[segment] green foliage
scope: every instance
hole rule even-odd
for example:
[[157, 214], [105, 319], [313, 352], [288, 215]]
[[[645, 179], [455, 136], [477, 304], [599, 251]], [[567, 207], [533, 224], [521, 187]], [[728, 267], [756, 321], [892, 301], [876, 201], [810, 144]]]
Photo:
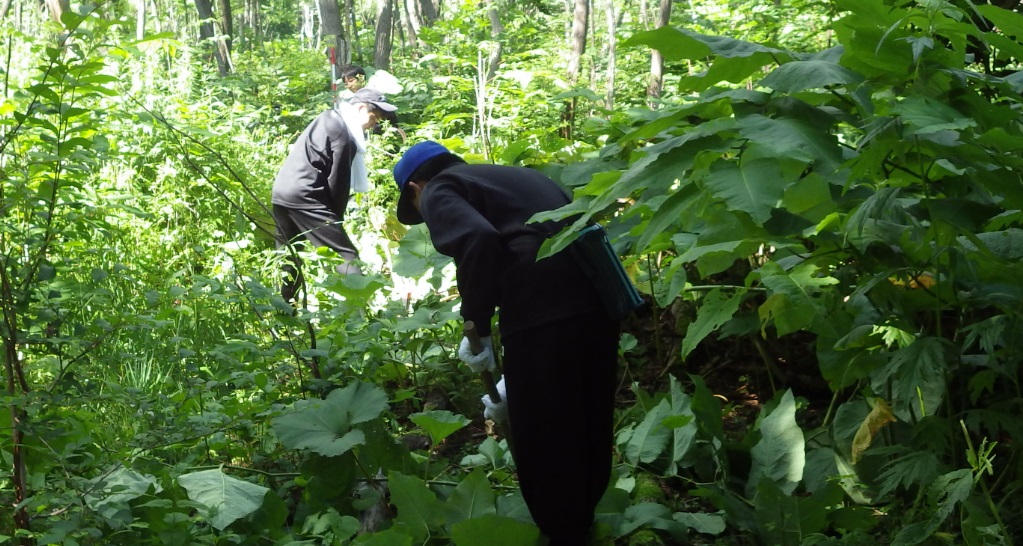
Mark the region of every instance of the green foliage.
[[[916, 455], [894, 464], [881, 488], [885, 492], [930, 491], [917, 499], [937, 509], [936, 516], [909, 525], [895, 538], [921, 540], [940, 530], [955, 507], [999, 521], [996, 505], [965, 502], [979, 492], [975, 481], [960, 479], [963, 447], [956, 439], [957, 415], [982, 413], [968, 435], [988, 439], [1006, 427], [985, 404], [964, 397], [960, 385], [988, 385], [993, 365], [1009, 392], [1017, 392], [1016, 365], [1002, 358], [1017, 349], [1007, 338], [982, 347], [973, 333], [993, 317], [1015, 317], [1020, 295], [1016, 258], [1017, 210], [1015, 160], [1001, 142], [1021, 134], [1013, 113], [1023, 97], [1011, 81], [964, 63], [968, 41], [1003, 44], [1005, 36], [972, 26], [971, 11], [878, 1], [840, 4], [845, 11], [835, 26], [841, 45], [813, 55], [670, 27], [636, 35], [627, 44], [659, 48], [668, 59], [710, 60], [706, 72], [679, 80], [684, 102], [620, 121], [626, 129], [610, 133], [600, 156], [572, 168], [576, 203], [546, 218], [583, 213], [574, 228], [592, 219], [606, 220], [635, 255], [651, 254], [685, 274], [690, 285], [727, 283], [732, 277], [744, 285], [734, 298], [723, 298], [720, 288], [703, 292], [699, 313], [680, 349], [685, 357], [698, 342], [742, 327], [747, 319], [738, 302], [756, 306], [760, 335], [770, 341], [802, 332], [813, 333], [823, 375], [840, 394], [879, 396], [890, 402], [899, 427], [882, 436], [883, 424], [870, 433], [873, 443], [939, 451], [939, 473], [923, 476], [904, 473], [921, 462]], [[812, 521], [766, 520], [758, 502], [756, 527], [773, 543], [799, 543], [801, 534], [823, 532], [827, 514], [817, 514]], [[747, 483], [746, 495], [793, 513], [807, 513], [787, 498], [803, 477], [794, 465], [780, 484]], [[626, 455], [631, 462], [654, 462], [664, 441], [650, 422], [637, 429]], [[750, 477], [764, 476], [763, 461], [799, 460], [804, 448], [769, 448], [758, 443]], [[868, 489], [884, 456], [878, 453], [848, 467]], [[985, 11], [1011, 28], [1014, 15], [988, 5]], [[1002, 485], [1019, 482], [1011, 465], [1000, 467]], [[720, 82], [755, 82], [748, 91], [719, 88]], [[866, 500], [854, 482], [843, 483], [853, 499]], [[677, 285], [654, 288], [654, 294], [680, 294]], [[571, 237], [571, 229], [549, 244], [554, 251]], [[666, 412], [664, 403], [647, 409], [648, 417]], [[783, 430], [802, 436], [790, 416]], [[948, 440], [936, 447], [933, 434]]]
[[[560, 6], [502, 2], [503, 64], [491, 80], [482, 79], [495, 39], [475, 3], [421, 32], [430, 54], [396, 61], [412, 138], [440, 138], [471, 159], [542, 166], [575, 193], [573, 205], [549, 215], [602, 220], [655, 305], [655, 316], [677, 319], [679, 338], [666, 352], [664, 373], [693, 362], [707, 344], [726, 343], [755, 350], [779, 387], [744, 428], [733, 425], [743, 408], [716, 395], [701, 376], [665, 373], [666, 388], [634, 383], [615, 432], [616, 477], [597, 510], [600, 536], [619, 543], [639, 534], [664, 542], [753, 540], [768, 544], [1011, 544], [1020, 530], [1018, 449], [1009, 439], [1020, 435], [1019, 337], [1023, 243], [1019, 162], [1023, 17], [991, 4], [845, 0], [830, 5], [712, 2], [674, 13], [674, 26], [648, 31], [628, 27], [620, 58], [630, 74], [619, 104], [640, 105], [650, 48], [663, 52], [670, 75], [659, 107], [603, 109], [601, 97], [561, 81], [561, 52], [542, 42], [565, 25]], [[56, 45], [3, 28], [12, 48], [0, 111], [0, 294], [5, 378], [1, 482], [8, 493], [0, 534], [48, 544], [529, 544], [539, 537], [515, 485], [508, 443], [489, 437], [467, 448], [459, 443], [481, 428], [477, 383], [454, 363], [459, 333], [452, 263], [433, 252], [426, 231], [393, 221], [393, 135], [380, 135], [370, 159], [375, 191], [357, 198], [349, 215], [370, 274], [353, 280], [330, 275], [337, 258], [323, 251], [302, 253], [309, 286], [295, 307], [277, 295], [280, 259], [269, 238], [268, 188], [293, 136], [331, 98], [322, 55], [287, 39], [236, 54], [236, 75], [214, 81], [191, 51], [166, 35], [128, 44], [101, 16], [66, 14], [67, 40]], [[798, 342], [811, 352], [784, 365], [821, 378], [834, 392], [821, 422], [810, 420], [811, 402], [775, 374], [785, 346]], [[559, 135], [562, 101], [574, 99], [590, 114], [570, 141]], [[622, 342], [630, 373], [644, 378], [642, 350], [662, 341], [640, 338], [659, 323]], [[285, 32], [284, 14], [267, 20], [269, 32]], [[548, 243], [553, 252], [572, 238], [571, 229]], [[363, 518], [380, 513], [375, 529], [363, 529]], [[429, 448], [402, 442], [429, 436]], [[442, 409], [431, 395], [448, 393]]]

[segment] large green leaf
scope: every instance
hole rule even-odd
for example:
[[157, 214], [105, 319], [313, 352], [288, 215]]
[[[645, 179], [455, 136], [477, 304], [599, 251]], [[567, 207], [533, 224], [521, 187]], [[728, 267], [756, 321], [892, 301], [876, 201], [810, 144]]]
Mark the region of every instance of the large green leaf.
[[670, 61], [686, 59], [699, 59], [709, 56], [712, 51], [711, 47], [690, 34], [669, 26], [665, 26], [649, 31], [639, 32], [621, 43], [621, 47], [625, 48], [643, 45], [647, 46], [660, 52], [665, 59]]
[[740, 58], [763, 55], [770, 57], [776, 55], [788, 55], [786, 51], [754, 43], [723, 36], [714, 36], [697, 33], [687, 29], [670, 27], [661, 27], [654, 30], [637, 33], [622, 43], [622, 47], [645, 45], [661, 52], [666, 60], [702, 59], [712, 54], [727, 58]]
[[443, 515], [443, 506], [437, 498], [435, 493], [431, 491], [423, 480], [392, 471], [388, 473], [388, 483], [391, 495], [391, 502], [396, 508], [395, 527], [412, 536], [417, 543], [422, 543], [430, 534], [430, 529], [439, 524]]
[[698, 311], [696, 320], [686, 329], [686, 333], [681, 346], [681, 356], [684, 360], [696, 347], [704, 339], [733, 317], [747, 292], [745, 289], [723, 291], [719, 288], [714, 288], [703, 297]]
[[995, 5], [976, 3], [971, 7], [990, 21], [995, 24], [999, 32], [1018, 40], [1023, 39], [1023, 17], [1020, 13], [1004, 9]]
[[664, 450], [673, 432], [661, 423], [665, 418], [671, 415], [671, 408], [668, 400], [662, 400], [659, 404], [646, 414], [642, 422], [635, 427], [626, 444], [624, 451], [625, 458], [631, 465], [636, 466], [642, 463], [649, 463], [656, 459]]
[[338, 456], [365, 442], [365, 434], [354, 425], [377, 418], [388, 406], [387, 394], [381, 389], [371, 383], [354, 382], [343, 388], [332, 391], [325, 400], [304, 400], [296, 402], [291, 411], [273, 420], [274, 431], [283, 444], [289, 449], [308, 450], [329, 457]]
[[804, 61], [793, 61], [782, 65], [774, 70], [761, 81], [762, 85], [783, 93], [793, 93], [809, 89], [821, 89], [834, 86], [853, 84], [863, 81], [863, 77], [855, 72], [844, 67], [837, 63], [823, 60], [808, 60]]
[[[843, 160], [842, 151], [837, 138], [831, 132], [832, 119], [827, 116], [806, 117], [802, 119], [790, 118], [772, 118], [757, 114], [742, 117], [739, 121], [741, 136], [757, 144], [758, 157], [794, 160], [800, 162], [814, 164], [815, 170], [826, 177], [838, 169]], [[795, 181], [795, 176], [785, 184], [790, 184]], [[791, 169], [782, 169], [785, 173]]]
[[434, 445], [438, 444], [451, 434], [467, 426], [471, 421], [463, 416], [444, 410], [434, 410], [413, 414], [408, 418], [425, 430], [430, 436]]
[[482, 469], [476, 468], [458, 484], [445, 503], [446, 521], [448, 525], [458, 524], [463, 521], [487, 515], [496, 514], [496, 500], [494, 492], [485, 474]]
[[684, 233], [675, 237], [676, 246], [680, 247], [681, 254], [680, 261], [689, 262], [695, 261], [701, 274], [707, 276], [717, 273], [726, 269], [738, 258], [743, 256], [759, 247], [758, 242], [745, 240], [736, 240], [711, 244], [691, 245], [689, 239]]
[[670, 385], [672, 415], [661, 422], [672, 429], [673, 438], [672, 445], [672, 465], [668, 472], [677, 474], [677, 467], [689, 453], [695, 442], [699, 430], [695, 415], [692, 409], [692, 399], [682, 389], [676, 377], [671, 376]]
[[802, 479], [805, 462], [805, 442], [803, 434], [795, 419], [795, 402], [791, 391], [787, 390], [782, 396], [777, 406], [761, 421], [760, 428], [761, 440], [751, 449], [752, 465], [747, 486], [747, 493], [752, 499], [760, 487], [761, 479], [765, 478], [776, 484], [780, 490], [790, 496]]
[[[891, 392], [893, 413], [901, 420], [908, 422], [936, 413], [944, 397], [945, 385], [945, 352], [954, 350], [945, 339], [934, 337], [921, 337], [912, 342], [909, 346], [897, 350], [892, 356], [887, 366], [872, 375], [871, 380], [874, 392]], [[888, 381], [892, 383], [889, 391]]]
[[689, 528], [683, 522], [683, 518], [675, 519], [669, 507], [653, 502], [641, 502], [628, 507], [625, 511], [621, 527], [618, 532], [620, 536], [627, 535], [641, 528], [648, 528], [666, 531], [677, 540], [685, 539]]
[[907, 97], [893, 108], [894, 112], [898, 114], [908, 127], [907, 135], [925, 135], [942, 131], [954, 131], [976, 126], [975, 118], [965, 116], [947, 104], [928, 97], [915, 95]]
[[223, 473], [220, 469], [213, 469], [178, 476], [177, 482], [186, 490], [189, 498], [204, 507], [203, 512], [205, 517], [211, 518], [211, 523], [216, 529], [223, 530], [234, 521], [252, 514], [261, 507], [268, 488], [235, 478]]
[[[987, 251], [1002, 260], [1017, 262], [1023, 259], [1023, 229], [1011, 228], [1003, 231], [980, 233], [975, 235], [977, 241], [984, 244], [983, 250]], [[965, 248], [972, 250], [978, 250], [977, 245], [967, 237], [961, 237], [957, 240]]]
[[798, 546], [803, 544], [803, 537], [824, 531], [827, 524], [827, 519], [830, 511], [843, 502], [842, 490], [837, 487], [828, 488], [821, 493], [810, 496], [792, 496], [780, 489], [776, 483], [766, 480], [760, 483], [754, 505], [756, 517], [764, 531], [764, 543], [781, 546]]
[[118, 465], [115, 469], [90, 481], [89, 493], [84, 495], [84, 500], [89, 507], [106, 517], [113, 524], [120, 519], [121, 514], [127, 516], [126, 523], [131, 521], [129, 501], [133, 500], [143, 495], [153, 486], [155, 492], [160, 492], [162, 488], [155, 476], [139, 473], [129, 468]]
[[785, 271], [775, 262], [769, 262], [760, 268], [761, 280], [771, 293], [768, 298], [761, 306], [759, 312], [766, 325], [768, 320], [772, 320], [779, 336], [785, 335], [811, 326], [819, 319], [823, 319], [827, 309], [819, 301], [817, 296], [823, 287], [838, 283], [838, 280], [832, 277], [819, 275], [817, 266], [807, 263], [800, 264], [791, 271]]
[[926, 521], [918, 522], [907, 526], [900, 530], [892, 542], [893, 546], [914, 546], [923, 542], [939, 529], [941, 525], [948, 517], [956, 506], [966, 501], [971, 493], [974, 483], [972, 471], [968, 469], [961, 469], [946, 474], [940, 477], [932, 483], [928, 490], [928, 496], [934, 510]]
[[383, 531], [358, 536], [353, 540], [352, 544], [363, 546], [410, 546], [420, 543], [415, 541], [413, 537], [408, 535], [397, 529], [388, 529]]
[[491, 514], [463, 521], [452, 527], [451, 538], [455, 546], [516, 546], [537, 544], [540, 538], [540, 530], [534, 525], [506, 517]]
[[738, 164], [719, 162], [704, 179], [705, 186], [718, 198], [723, 200], [730, 210], [747, 212], [756, 222], [762, 224], [769, 219], [772, 211], [779, 203], [788, 182], [784, 178], [779, 164], [776, 160], [766, 159], [759, 159]]

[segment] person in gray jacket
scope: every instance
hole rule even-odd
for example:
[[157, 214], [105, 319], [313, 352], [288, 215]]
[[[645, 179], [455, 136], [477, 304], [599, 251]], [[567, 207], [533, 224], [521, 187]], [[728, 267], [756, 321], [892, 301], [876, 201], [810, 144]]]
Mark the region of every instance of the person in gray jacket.
[[[313, 245], [331, 248], [346, 261], [336, 268], [340, 274], [360, 274], [361, 270], [353, 261], [358, 259], [358, 252], [342, 224], [351, 193], [368, 191], [368, 174], [364, 158], [366, 148], [365, 131], [375, 126], [379, 120], [391, 118], [396, 108], [379, 92], [369, 88], [361, 88], [350, 100], [318, 115], [299, 136], [278, 173], [272, 188], [272, 210], [276, 225], [275, 242], [278, 248], [305, 239]], [[290, 302], [303, 281], [297, 259], [292, 256], [291, 263], [286, 269], [281, 291], [283, 297]]]
[[[592, 284], [569, 252], [560, 252], [537, 262], [538, 250], [546, 238], [563, 228], [560, 222], [527, 223], [534, 214], [562, 207], [571, 201], [554, 181], [532, 168], [469, 164], [437, 142], [425, 141], [408, 148], [392, 171], [400, 191], [396, 218], [407, 225], [425, 223], [436, 250], [454, 259], [463, 320], [475, 322], [485, 346], [493, 347], [491, 322], [498, 309], [510, 444], [522, 494], [536, 524], [553, 546], [580, 546], [588, 543], [596, 506], [609, 484], [613, 457], [613, 417], [618, 365], [617, 355], [620, 324], [606, 313]], [[467, 340], [463, 339], [460, 357], [473, 367], [480, 363], [465, 355]], [[493, 372], [493, 361], [484, 366]]]

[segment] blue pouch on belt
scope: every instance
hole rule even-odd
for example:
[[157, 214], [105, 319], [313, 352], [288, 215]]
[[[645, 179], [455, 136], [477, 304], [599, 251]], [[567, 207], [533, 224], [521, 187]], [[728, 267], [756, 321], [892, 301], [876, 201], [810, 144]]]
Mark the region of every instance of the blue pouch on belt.
[[609, 316], [616, 321], [621, 321], [644, 304], [638, 291], [626, 273], [620, 259], [612, 247], [603, 227], [595, 224], [581, 230], [579, 236], [568, 248], [596, 289]]

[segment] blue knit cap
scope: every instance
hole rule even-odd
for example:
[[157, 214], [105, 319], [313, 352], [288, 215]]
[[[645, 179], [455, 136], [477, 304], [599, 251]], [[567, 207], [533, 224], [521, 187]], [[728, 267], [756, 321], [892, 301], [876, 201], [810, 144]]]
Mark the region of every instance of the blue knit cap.
[[393, 169], [393, 174], [400, 193], [397, 208], [397, 219], [403, 223], [411, 225], [422, 223], [423, 219], [412, 203], [414, 192], [405, 190], [413, 173], [429, 160], [443, 154], [450, 153], [446, 147], [434, 141], [424, 141], [414, 145], [407, 150], [395, 165]]

